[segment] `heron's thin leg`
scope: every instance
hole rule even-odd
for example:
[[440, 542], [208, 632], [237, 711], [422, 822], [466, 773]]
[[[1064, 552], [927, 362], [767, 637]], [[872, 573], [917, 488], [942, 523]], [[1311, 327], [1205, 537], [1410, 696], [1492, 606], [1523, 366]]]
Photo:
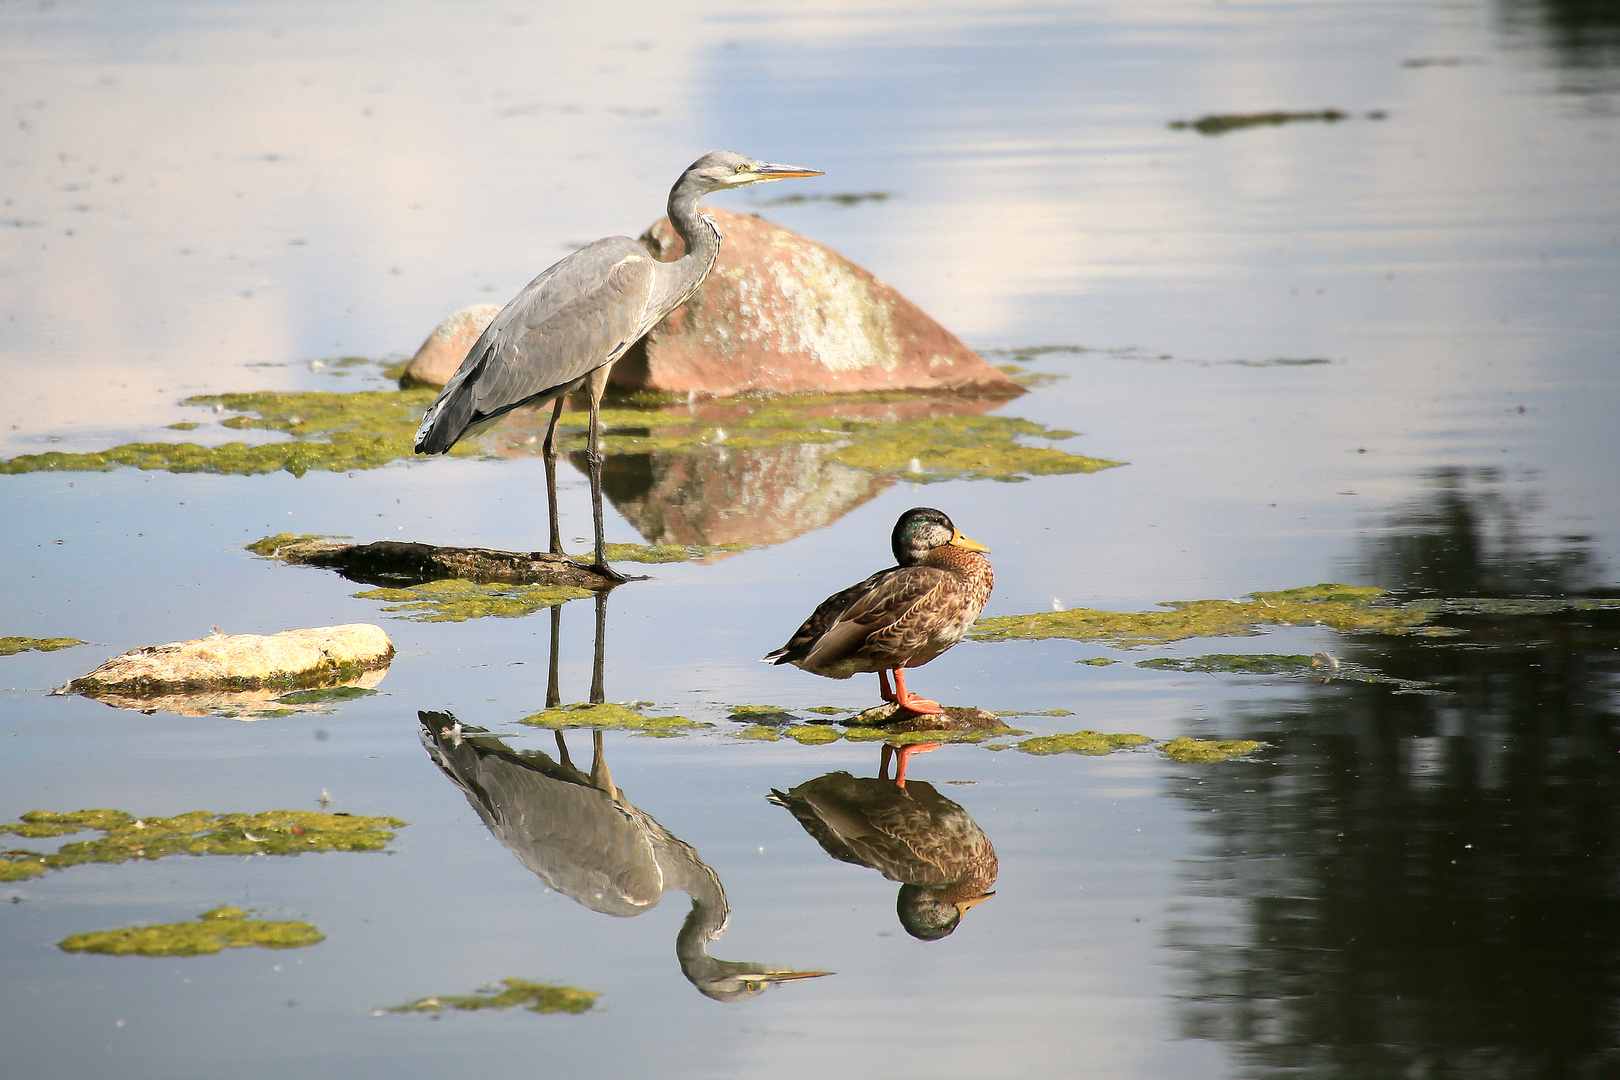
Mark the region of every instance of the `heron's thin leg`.
[[552, 606], [548, 681], [546, 695], [546, 708], [551, 709], [560, 707], [559, 670], [559, 650], [561, 615], [561, 603]]
[[600, 590], [595, 593], [595, 636], [590, 703], [599, 705], [605, 701], [604, 678], [605, 632], [607, 604], [607, 590]]
[[612, 780], [605, 758], [603, 746], [603, 731], [599, 728], [593, 731], [593, 758], [591, 772], [592, 785], [606, 794], [614, 801], [618, 801], [618, 792]]
[[599, 420], [601, 399], [607, 383], [608, 364], [591, 373], [589, 389], [590, 397], [590, 426], [587, 452], [592, 498], [595, 547], [595, 561], [590, 569], [616, 584], [629, 580], [607, 565], [605, 558], [605, 540], [602, 498], [601, 470], [603, 459], [600, 448]]
[[558, 729], [554, 733], [558, 748], [560, 764], [569, 769], [574, 769], [569, 755], [563, 731]]
[[559, 396], [555, 402], [552, 415], [543, 445], [543, 452], [547, 489], [549, 517], [549, 551], [555, 555], [564, 555], [561, 543], [558, 505], [556, 487], [555, 431], [565, 404], [565, 396]]

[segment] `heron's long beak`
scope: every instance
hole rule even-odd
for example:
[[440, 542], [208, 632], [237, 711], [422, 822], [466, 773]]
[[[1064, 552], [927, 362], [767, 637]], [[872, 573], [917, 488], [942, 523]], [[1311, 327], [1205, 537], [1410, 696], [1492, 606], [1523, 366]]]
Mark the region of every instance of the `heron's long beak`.
[[964, 536], [959, 530], [953, 530], [953, 535], [950, 544], [967, 550], [985, 553], [990, 553], [989, 548]]
[[809, 971], [805, 972], [789, 971], [766, 971], [761, 972], [741, 974], [738, 978], [747, 983], [774, 983], [819, 977], [836, 974], [828, 971]]
[[824, 172], [785, 164], [769, 162], [759, 162], [751, 171], [759, 182], [767, 182], [791, 178], [811, 177], [824, 175]]

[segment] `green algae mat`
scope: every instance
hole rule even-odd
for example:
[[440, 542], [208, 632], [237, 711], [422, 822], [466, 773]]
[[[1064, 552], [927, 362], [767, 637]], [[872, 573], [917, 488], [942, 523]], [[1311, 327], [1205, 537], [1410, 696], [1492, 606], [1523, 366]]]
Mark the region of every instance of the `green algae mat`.
[[1129, 613], [1079, 609], [979, 619], [968, 635], [975, 640], [989, 641], [1058, 638], [1109, 643], [1121, 647], [1165, 644], [1194, 637], [1255, 635], [1267, 626], [1321, 626], [1344, 632], [1416, 633], [1437, 631], [1427, 625], [1433, 610], [1418, 603], [1401, 605], [1380, 602], [1387, 592], [1377, 588], [1325, 584], [1296, 589], [1252, 593], [1247, 600], [1170, 601], [1159, 604], [1168, 611]]
[[153, 860], [172, 855], [298, 855], [306, 852], [382, 850], [406, 822], [390, 817], [370, 817], [300, 811], [276, 810], [255, 814], [216, 814], [200, 810], [172, 817], [138, 818], [124, 811], [99, 809], [60, 813], [33, 811], [23, 814], [18, 822], [0, 825], [0, 834], [28, 838], [52, 838], [90, 831], [102, 833], [99, 839], [71, 842], [50, 853], [21, 849], [0, 852], [0, 881], [25, 880], [50, 871], [88, 863], [120, 863], [132, 860]]
[[483, 987], [467, 995], [450, 995], [424, 998], [389, 1008], [392, 1013], [441, 1013], [446, 1010], [467, 1011], [502, 1010], [519, 1007], [529, 1012], [540, 1014], [570, 1013], [577, 1014], [590, 1010], [601, 993], [570, 987], [536, 983], [516, 978], [505, 978], [497, 985]]
[[225, 948], [259, 947], [280, 949], [312, 946], [325, 938], [312, 924], [298, 921], [273, 922], [249, 920], [240, 908], [222, 907], [204, 913], [193, 922], [132, 927], [73, 935], [57, 944], [65, 952], [161, 957], [190, 956], [218, 953]]
[[[847, 397], [815, 396], [736, 404], [722, 422], [662, 407], [615, 407], [602, 411], [604, 453], [684, 453], [721, 445], [739, 449], [811, 443], [829, 444], [829, 459], [862, 470], [901, 472], [915, 483], [965, 479], [1021, 480], [1034, 476], [1090, 472], [1116, 466], [1119, 462], [1073, 454], [1049, 445], [1076, 435], [1019, 418], [989, 415], [926, 416], [906, 419], [838, 414], [839, 407], [914, 400], [916, 395], [859, 395]], [[268, 441], [205, 446], [194, 442], [138, 442], [87, 453], [46, 452], [0, 460], [0, 474], [46, 471], [106, 471], [122, 467], [175, 472], [254, 475], [285, 471], [299, 477], [309, 470], [348, 471], [371, 469], [414, 458], [413, 433], [437, 391], [419, 387], [399, 390], [226, 393], [188, 397], [183, 404], [234, 413], [218, 423], [227, 429], [260, 431], [276, 437]], [[571, 451], [585, 448], [588, 413], [564, 413], [558, 425], [560, 449]], [[470, 441], [451, 450], [456, 456], [474, 456], [484, 452]], [[193, 431], [202, 424], [176, 425]]]
[[72, 638], [36, 638], [13, 636], [0, 637], [0, 656], [14, 655], [22, 652], [33, 651], [51, 652], [89, 643], [80, 639]]
[[519, 723], [555, 730], [590, 728], [631, 731], [641, 735], [656, 737], [679, 736], [693, 730], [712, 726], [677, 715], [648, 716], [628, 706], [610, 703], [587, 704], [580, 703], [547, 710], [522, 718]]

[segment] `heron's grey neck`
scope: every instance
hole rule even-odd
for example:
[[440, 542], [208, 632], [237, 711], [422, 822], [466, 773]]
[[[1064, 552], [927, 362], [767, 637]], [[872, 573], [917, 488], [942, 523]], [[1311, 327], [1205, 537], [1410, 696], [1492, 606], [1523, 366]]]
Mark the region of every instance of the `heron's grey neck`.
[[673, 307], [685, 301], [705, 279], [715, 264], [721, 247], [721, 234], [713, 220], [697, 209], [698, 200], [708, 192], [698, 185], [688, 184], [684, 179], [671, 190], [667, 208], [669, 219], [686, 247], [682, 258], [661, 265], [667, 267], [667, 285], [669, 306]]

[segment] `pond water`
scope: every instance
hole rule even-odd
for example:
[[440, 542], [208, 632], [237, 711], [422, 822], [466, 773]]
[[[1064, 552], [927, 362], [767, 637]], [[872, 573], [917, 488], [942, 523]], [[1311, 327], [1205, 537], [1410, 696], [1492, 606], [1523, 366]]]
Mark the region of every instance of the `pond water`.
[[[1620, 8], [1565, 0], [858, 4], [60, 3], [1, 8], [0, 458], [158, 441], [278, 441], [184, 398], [235, 391], [368, 390], [450, 310], [506, 298], [574, 245], [650, 225], [683, 165], [716, 147], [825, 169], [825, 178], [729, 197], [864, 264], [991, 358], [1043, 377], [1010, 404], [866, 403], [834, 414], [878, 425], [984, 413], [1049, 429], [1014, 442], [1126, 464], [1098, 470], [973, 477], [906, 462], [852, 465], [812, 442], [611, 457], [609, 541], [758, 544], [742, 553], [645, 567], [650, 579], [519, 617], [420, 622], [331, 572], [259, 558], [243, 546], [283, 531], [527, 550], [545, 543], [543, 475], [528, 419], [492, 431], [481, 456], [261, 475], [53, 470], [0, 475], [3, 636], [80, 638], [89, 645], [0, 656], [0, 817], [109, 807], [145, 820], [187, 813], [333, 812], [404, 820], [383, 850], [267, 855], [233, 832], [225, 855], [81, 862], [0, 886], [0, 1043], [6, 1076], [122, 1078], [595, 1074], [955, 1077], [1599, 1077], [1620, 1071], [1620, 610], [1620, 303]], [[992, 711], [1032, 737], [1092, 730], [1154, 740], [1106, 755], [1027, 753], [1014, 735], [913, 756], [906, 804], [943, 830], [994, 844], [994, 893], [935, 941], [906, 932], [894, 881], [827, 848], [794, 812], [794, 788], [848, 784], [880, 810], [901, 797], [878, 777], [879, 742], [782, 737], [744, 704], [789, 713], [795, 729], [877, 703], [871, 675], [840, 683], [761, 663], [822, 597], [885, 565], [896, 516], [935, 505], [994, 553], [990, 617], [1234, 598], [1337, 581], [1428, 604], [1426, 631], [1396, 635], [1303, 625], [1129, 647], [1117, 639], [968, 640], [911, 677], [917, 692]], [[354, 622], [383, 624], [399, 652], [374, 693], [190, 715], [125, 710], [50, 691], [125, 649], [176, 640]], [[222, 906], [318, 928], [318, 945], [165, 958], [67, 953], [57, 943], [85, 931], [186, 922]], [[389, 1011], [509, 979], [598, 993], [586, 1011]], [[705, 724], [672, 738], [521, 725], [549, 705], [598, 699]], [[1206, 132], [1170, 123], [1226, 113], [1341, 111], [1345, 115]], [[1182, 762], [1163, 748], [1177, 736], [1263, 742], [1245, 758]], [[589, 542], [589, 489], [565, 464], [561, 513], [573, 551]], [[48, 853], [96, 832], [0, 844]], [[640, 843], [638, 879], [605, 855]]]

